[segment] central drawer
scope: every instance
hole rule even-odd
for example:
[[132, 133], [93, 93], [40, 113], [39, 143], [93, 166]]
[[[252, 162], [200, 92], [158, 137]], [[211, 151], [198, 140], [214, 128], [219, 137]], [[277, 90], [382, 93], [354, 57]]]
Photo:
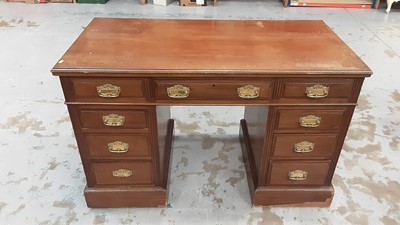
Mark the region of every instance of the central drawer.
[[243, 99], [252, 100], [266, 100], [271, 99], [272, 93], [272, 82], [269, 80], [232, 80], [228, 81], [214, 80], [186, 80], [155, 80], [155, 91], [157, 100], [186, 100], [184, 99], [193, 100], [245, 100]]
[[146, 162], [134, 161], [136, 162], [112, 163], [92, 163], [92, 166], [94, 173], [97, 185], [110, 185], [114, 184], [137, 185], [149, 185], [153, 184], [152, 176], [151, 175], [152, 171], [150, 162]]

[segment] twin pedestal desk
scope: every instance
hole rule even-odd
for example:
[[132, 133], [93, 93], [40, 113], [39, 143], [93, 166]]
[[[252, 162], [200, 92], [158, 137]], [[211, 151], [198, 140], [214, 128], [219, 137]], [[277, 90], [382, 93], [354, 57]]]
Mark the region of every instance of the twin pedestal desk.
[[372, 72], [335, 34], [323, 21], [255, 21], [177, 20], [95, 18], [87, 27], [80, 36], [53, 68], [52, 73], [60, 78], [87, 180], [87, 186], [84, 192], [88, 207], [163, 207], [167, 204], [169, 166], [173, 137], [174, 122], [170, 117], [170, 105], [245, 105], [244, 117], [241, 121], [240, 138], [252, 203], [256, 206], [329, 206], [334, 193], [331, 181], [364, 78], [370, 76]]

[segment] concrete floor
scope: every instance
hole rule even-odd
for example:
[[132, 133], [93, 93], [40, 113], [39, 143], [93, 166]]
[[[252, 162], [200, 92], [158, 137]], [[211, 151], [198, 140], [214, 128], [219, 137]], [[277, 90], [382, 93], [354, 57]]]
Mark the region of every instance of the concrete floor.
[[[390, 14], [384, 14], [385, 3], [378, 10], [319, 8], [283, 8], [279, 1], [221, 1], [217, 7], [179, 7], [174, 3], [166, 7], [150, 5], [140, 6], [136, 0], [112, 0], [105, 5], [75, 4], [56, 4], [32, 5], [0, 2], [0, 88], [2, 92], [0, 100], [0, 225], [39, 224], [197, 224], [217, 225], [222, 224], [342, 224], [400, 224], [400, 32], [400, 11], [394, 8]], [[169, 208], [130, 209], [87, 209], [82, 193], [85, 182], [76, 144], [58, 78], [52, 77], [49, 71], [93, 17], [199, 18], [204, 19], [282, 19], [323, 20], [374, 70], [374, 75], [365, 81], [359, 101], [333, 181], [336, 192], [330, 208], [252, 208], [250, 202], [238, 139], [238, 122], [243, 112], [242, 107], [175, 107], [172, 111], [177, 120], [170, 189]]]

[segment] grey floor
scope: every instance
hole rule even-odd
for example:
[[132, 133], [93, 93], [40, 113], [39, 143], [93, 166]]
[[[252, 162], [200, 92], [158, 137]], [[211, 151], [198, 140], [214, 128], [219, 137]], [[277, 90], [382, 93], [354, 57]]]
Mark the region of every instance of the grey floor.
[[[53, 4], [35, 5], [0, 2], [0, 225], [41, 224], [201, 224], [213, 225], [224, 224], [342, 224], [400, 224], [400, 32], [400, 10], [395, 7], [389, 15], [384, 12], [385, 2], [378, 10], [329, 8], [283, 8], [279, 1], [243, 1], [222, 0], [217, 7], [180, 7], [175, 3], [167, 6], [139, 5], [137, 1], [127, 0], [112, 0], [104, 5], [76, 4]], [[330, 208], [289, 208], [251, 207], [238, 140], [238, 122], [243, 113], [242, 107], [173, 107], [172, 112], [176, 120], [176, 138], [171, 169], [169, 207], [161, 209], [93, 209], [87, 208], [82, 193], [85, 183], [77, 148], [58, 79], [51, 76], [50, 70], [53, 66], [93, 17], [193, 18], [206, 19], [258, 19], [323, 20], [374, 70], [374, 75], [365, 81], [356, 111], [334, 176], [335, 196]]]

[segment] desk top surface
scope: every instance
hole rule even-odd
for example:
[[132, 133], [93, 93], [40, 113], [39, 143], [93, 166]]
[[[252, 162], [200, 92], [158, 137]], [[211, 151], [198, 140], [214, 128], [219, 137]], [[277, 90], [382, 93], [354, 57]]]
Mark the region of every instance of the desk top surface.
[[215, 20], [180, 20], [136, 19], [95, 18], [88, 26], [51, 71], [56, 75], [68, 75], [68, 73], [87, 73], [87, 75], [98, 73], [163, 74], [204, 74], [208, 73], [217, 74], [274, 74], [336, 74], [369, 76], [372, 72], [352, 50], [322, 21], [305, 21]]

